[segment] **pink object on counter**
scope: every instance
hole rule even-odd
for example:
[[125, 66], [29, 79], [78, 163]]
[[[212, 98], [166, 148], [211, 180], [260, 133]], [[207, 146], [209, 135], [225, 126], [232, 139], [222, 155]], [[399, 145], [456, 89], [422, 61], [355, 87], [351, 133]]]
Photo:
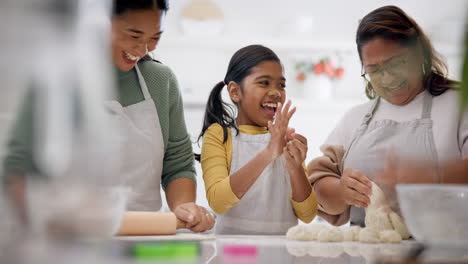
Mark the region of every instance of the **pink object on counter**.
[[225, 245], [223, 248], [223, 252], [225, 255], [240, 256], [257, 256], [258, 252], [257, 247], [252, 245]]
[[250, 245], [224, 245], [223, 250], [222, 264], [236, 264], [240, 263], [247, 264], [258, 264], [258, 250], [256, 246]]

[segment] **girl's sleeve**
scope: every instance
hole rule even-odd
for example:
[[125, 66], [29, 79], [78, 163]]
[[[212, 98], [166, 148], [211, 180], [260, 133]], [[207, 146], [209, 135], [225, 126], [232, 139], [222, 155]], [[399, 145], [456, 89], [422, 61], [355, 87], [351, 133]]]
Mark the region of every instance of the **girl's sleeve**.
[[293, 198], [290, 199], [295, 213], [298, 218], [302, 221], [306, 223], [310, 223], [314, 218], [317, 214], [317, 200], [315, 192], [312, 190], [310, 194], [305, 200], [301, 202], [297, 202], [292, 199]]
[[201, 155], [201, 163], [202, 167], [207, 199], [210, 206], [216, 213], [221, 214], [227, 211], [239, 202], [239, 200], [232, 190], [230, 183], [229, 172], [230, 162], [232, 155], [232, 147], [230, 138], [229, 136], [226, 145], [223, 141], [223, 128], [218, 124], [214, 124], [209, 127], [204, 134]]
[[194, 157], [191, 140], [186, 127], [184, 115], [183, 104], [177, 80], [172, 72], [168, 70], [169, 99], [170, 103], [167, 114], [158, 112], [159, 115], [165, 114], [168, 115], [168, 121], [167, 143], [164, 155], [162, 178], [162, 186], [164, 189], [174, 180], [180, 178], [189, 178], [196, 182], [196, 172], [194, 166]]

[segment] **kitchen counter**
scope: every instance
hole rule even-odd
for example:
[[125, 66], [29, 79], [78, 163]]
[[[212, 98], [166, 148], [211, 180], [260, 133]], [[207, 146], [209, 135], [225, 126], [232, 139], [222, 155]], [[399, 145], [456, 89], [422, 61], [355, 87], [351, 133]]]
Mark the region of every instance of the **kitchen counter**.
[[92, 240], [88, 241], [76, 240], [47, 241], [40, 238], [24, 238], [11, 244], [0, 253], [0, 263], [16, 263], [20, 264], [39, 263], [98, 264], [102, 263], [123, 264], [214, 264], [232, 264], [236, 263], [255, 264], [332, 263], [336, 264], [345, 263], [438, 263], [468, 263], [468, 249], [433, 248], [426, 249], [416, 242], [411, 240], [396, 244], [369, 244], [353, 242], [329, 243], [322, 243], [314, 241], [289, 241], [283, 236], [236, 236], [204, 234], [179, 234], [175, 236], [160, 236], [116, 237], [111, 240]]
[[226, 258], [236, 260], [237, 256], [227, 256], [221, 252], [224, 247], [233, 245], [250, 246], [256, 247], [258, 253], [256, 257], [252, 257], [252, 263], [367, 263], [376, 259], [381, 256], [389, 256], [393, 258], [396, 256], [403, 256], [408, 253], [410, 249], [416, 247], [417, 243], [408, 241], [398, 244], [367, 244], [351, 242], [331, 243], [323, 243], [315, 241], [289, 241], [283, 236], [275, 236], [271, 237], [263, 236], [218, 236], [215, 242], [210, 242], [206, 241], [202, 242], [202, 249], [209, 250], [215, 249], [213, 257], [205, 262], [211, 264], [220, 263], [224, 263]]
[[[394, 263], [402, 263], [413, 252], [419, 248], [419, 244], [414, 241], [404, 241], [398, 244], [368, 244], [353, 242], [329, 243], [323, 243], [315, 241], [289, 241], [283, 236], [247, 236], [219, 235], [214, 239], [210, 239], [193, 242], [199, 246], [199, 255], [196, 261], [182, 258], [176, 263], [207, 263], [211, 264], [226, 263], [247, 263], [251, 264], [256, 263], [285, 263], [371, 263], [389, 261], [397, 261]], [[151, 237], [133, 237], [124, 239], [128, 242], [137, 243], [147, 243], [152, 240]], [[155, 241], [161, 241], [158, 243], [165, 243], [166, 237], [162, 238], [154, 237]], [[179, 241], [173, 243], [184, 243]]]

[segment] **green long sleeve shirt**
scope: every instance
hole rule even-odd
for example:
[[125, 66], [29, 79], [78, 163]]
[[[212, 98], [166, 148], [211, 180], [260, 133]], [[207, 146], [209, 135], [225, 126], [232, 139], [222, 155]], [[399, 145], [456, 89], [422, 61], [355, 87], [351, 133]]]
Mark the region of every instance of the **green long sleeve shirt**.
[[[165, 65], [152, 61], [141, 61], [137, 64], [145, 80], [157, 110], [161, 127], [165, 150], [161, 183], [164, 189], [172, 181], [179, 178], [189, 178], [195, 181], [195, 171], [193, 161], [193, 152], [190, 138], [187, 132], [184, 116], [182, 99], [176, 78], [172, 71]], [[23, 173], [40, 173], [33, 158], [34, 136], [34, 120], [33, 115], [36, 101], [33, 93], [28, 93], [25, 98], [16, 121], [13, 126], [10, 138], [7, 144], [7, 153], [3, 162], [3, 176], [16, 172]], [[117, 90], [118, 100], [124, 107], [143, 101], [144, 97], [139, 84], [136, 69], [127, 72], [117, 71]]]

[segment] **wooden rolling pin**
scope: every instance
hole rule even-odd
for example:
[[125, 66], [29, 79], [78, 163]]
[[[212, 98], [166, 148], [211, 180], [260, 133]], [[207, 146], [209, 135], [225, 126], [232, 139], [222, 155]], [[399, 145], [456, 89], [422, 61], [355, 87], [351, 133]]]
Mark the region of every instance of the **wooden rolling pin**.
[[170, 212], [148, 212], [132, 211], [130, 212], [126, 212], [123, 217], [120, 228], [116, 235], [119, 236], [127, 236], [150, 235], [172, 235], [176, 233], [176, 229], [185, 227], [185, 223], [177, 219], [174, 213]]

